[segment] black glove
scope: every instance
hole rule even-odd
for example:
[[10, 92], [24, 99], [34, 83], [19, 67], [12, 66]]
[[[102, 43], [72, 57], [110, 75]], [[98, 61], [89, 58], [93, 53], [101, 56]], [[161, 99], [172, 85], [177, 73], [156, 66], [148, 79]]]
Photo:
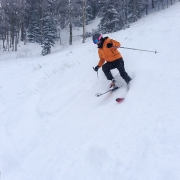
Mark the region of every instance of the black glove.
[[107, 48], [110, 48], [114, 45], [112, 43], [108, 43], [107, 46]]
[[99, 68], [99, 66], [97, 66], [94, 68], [94, 72], [95, 70], [97, 72]]

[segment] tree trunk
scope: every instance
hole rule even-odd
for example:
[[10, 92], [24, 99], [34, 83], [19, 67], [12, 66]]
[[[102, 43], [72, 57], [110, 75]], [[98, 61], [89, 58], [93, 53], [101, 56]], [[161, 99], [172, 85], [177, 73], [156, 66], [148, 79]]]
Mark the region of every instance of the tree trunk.
[[21, 29], [21, 41], [24, 41], [24, 24], [22, 22]]
[[17, 38], [18, 39], [16, 35], [15, 37], [15, 51], [17, 51], [17, 46], [18, 42]]
[[152, 8], [154, 8], [154, 0], [152, 0]]
[[24, 30], [24, 45], [28, 44], [27, 43], [27, 37], [26, 30]]
[[72, 45], [72, 12], [71, 5], [71, 1], [69, 1], [69, 15], [70, 21], [69, 26], [70, 34], [69, 41], [69, 45]]
[[85, 30], [86, 26], [86, 0], [83, 0], [83, 39], [82, 43], [86, 43], [85, 42], [86, 28]]
[[11, 39], [12, 43], [11, 41], [12, 49], [13, 52], [14, 50], [14, 42], [15, 38], [14, 35], [14, 31], [12, 31], [11, 34]]
[[6, 36], [7, 35], [3, 34], [3, 48], [5, 51], [5, 42]]
[[146, 2], [146, 15], [148, 15], [148, 0]]
[[19, 42], [19, 31], [17, 31], [15, 37], [14, 36], [15, 40], [15, 51], [17, 51], [17, 47]]
[[124, 16], [125, 20], [124, 18], [125, 23], [124, 23], [127, 28], [129, 25], [129, 23], [127, 19], [128, 19], [127, 13], [128, 15], [127, 10], [127, 0], [122, 1], [124, 2], [124, 14], [125, 18]]
[[58, 29], [59, 36], [59, 40], [60, 46], [62, 44], [61, 40], [61, 36], [60, 25]]
[[69, 44], [70, 45], [72, 45], [72, 24], [71, 21], [69, 25], [70, 31]]
[[9, 53], [9, 32], [7, 32], [7, 43], [6, 50], [7, 48]]
[[134, 2], [133, 6], [134, 4], [133, 10], [134, 22], [138, 21], [137, 20], [136, 11], [136, 0], [133, 0], [133, 4]]

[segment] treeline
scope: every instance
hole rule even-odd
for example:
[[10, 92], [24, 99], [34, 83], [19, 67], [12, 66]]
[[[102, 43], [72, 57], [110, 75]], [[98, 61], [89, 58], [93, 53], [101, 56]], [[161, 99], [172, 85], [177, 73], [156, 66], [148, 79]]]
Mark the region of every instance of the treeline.
[[[98, 27], [99, 28], [92, 31], [99, 31], [103, 33], [115, 32], [116, 31], [127, 28], [131, 22], [135, 22], [144, 15], [148, 15], [152, 11], [157, 11], [164, 9], [173, 4], [176, 0], [0, 0], [0, 39], [2, 42], [3, 49], [9, 51], [9, 50], [16, 51], [18, 46], [19, 41], [23, 41], [25, 45], [27, 42], [34, 43], [39, 43], [42, 47], [42, 56], [51, 53], [51, 47], [54, 46], [57, 41], [61, 42], [60, 31], [65, 28], [69, 27], [69, 44], [72, 44], [73, 34], [72, 29], [74, 26], [79, 27], [83, 27], [89, 23], [97, 17], [101, 17], [102, 18]], [[88, 32], [82, 31], [82, 37], [84, 38], [90, 36], [92, 32]]]

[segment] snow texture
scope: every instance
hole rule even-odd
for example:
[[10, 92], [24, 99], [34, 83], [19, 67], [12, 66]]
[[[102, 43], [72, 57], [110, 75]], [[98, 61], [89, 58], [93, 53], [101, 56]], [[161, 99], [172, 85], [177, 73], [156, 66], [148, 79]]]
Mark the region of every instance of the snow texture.
[[[95, 98], [95, 94], [108, 90], [108, 82], [100, 68], [98, 78], [92, 67], [98, 64], [97, 46], [92, 43], [90, 37], [84, 45], [80, 43], [44, 57], [33, 57], [17, 59], [15, 55], [1, 54], [0, 61], [0, 171], [2, 180], [180, 180], [180, 52], [180, 2], [164, 10], [150, 15], [132, 24], [131, 28], [107, 35], [111, 38], [119, 41], [123, 47], [128, 47], [158, 51], [158, 54], [139, 51], [120, 49], [124, 59], [126, 70], [133, 78], [130, 89], [127, 94], [125, 83], [118, 74], [117, 69], [111, 72], [123, 87], [112, 94], [108, 94]], [[122, 103], [116, 103], [115, 98], [127, 96]]]

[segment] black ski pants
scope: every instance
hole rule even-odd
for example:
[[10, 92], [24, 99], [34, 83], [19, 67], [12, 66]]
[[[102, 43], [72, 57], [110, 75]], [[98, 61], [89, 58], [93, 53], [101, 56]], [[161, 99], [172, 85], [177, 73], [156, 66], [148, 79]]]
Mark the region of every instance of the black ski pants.
[[125, 81], [128, 84], [131, 80], [130, 76], [129, 76], [125, 70], [124, 66], [124, 62], [122, 58], [121, 58], [119, 59], [118, 59], [112, 62], [106, 62], [102, 67], [102, 69], [107, 79], [110, 80], [114, 79], [110, 70], [117, 68], [121, 76]]

